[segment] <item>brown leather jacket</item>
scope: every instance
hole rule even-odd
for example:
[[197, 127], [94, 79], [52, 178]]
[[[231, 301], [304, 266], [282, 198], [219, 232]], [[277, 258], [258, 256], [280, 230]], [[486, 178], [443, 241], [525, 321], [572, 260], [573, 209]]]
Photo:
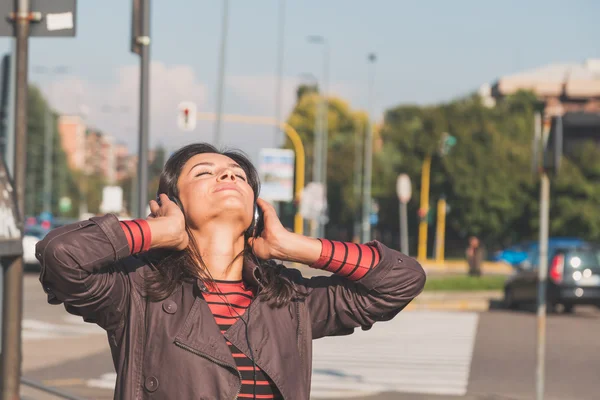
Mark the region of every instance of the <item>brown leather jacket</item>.
[[[161, 302], [146, 301], [142, 283], [144, 275], [150, 268], [141, 257], [130, 256], [126, 238], [115, 215], [106, 215], [55, 229], [37, 245], [36, 254], [42, 265], [40, 280], [51, 304], [64, 303], [66, 310], [106, 329], [117, 375], [115, 399], [235, 399], [242, 384], [233, 358], [208, 306], [200, 295], [206, 288], [200, 281], [182, 285], [167, 299]], [[251, 316], [248, 332], [256, 364], [270, 376], [285, 399], [309, 399], [311, 382], [312, 340], [326, 336], [351, 334], [355, 328], [369, 329], [373, 323], [391, 319], [422, 291], [425, 281], [424, 271], [417, 261], [374, 241], [382, 257], [379, 265], [357, 283], [335, 276], [306, 279], [296, 269], [284, 269], [284, 273], [306, 297], [281, 308], [272, 308], [257, 297], [248, 309]], [[248, 356], [249, 352], [243, 321], [238, 321], [224, 334], [227, 339]], [[255, 265], [246, 261], [243, 272], [244, 280], [251, 285], [259, 284]]]

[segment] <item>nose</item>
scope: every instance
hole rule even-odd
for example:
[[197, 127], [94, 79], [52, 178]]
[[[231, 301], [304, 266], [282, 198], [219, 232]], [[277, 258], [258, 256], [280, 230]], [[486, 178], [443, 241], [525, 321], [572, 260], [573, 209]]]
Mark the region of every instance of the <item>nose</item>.
[[219, 177], [219, 181], [226, 181], [228, 180], [233, 181], [235, 182], [237, 178], [233, 172], [228, 168], [224, 170], [218, 175]]

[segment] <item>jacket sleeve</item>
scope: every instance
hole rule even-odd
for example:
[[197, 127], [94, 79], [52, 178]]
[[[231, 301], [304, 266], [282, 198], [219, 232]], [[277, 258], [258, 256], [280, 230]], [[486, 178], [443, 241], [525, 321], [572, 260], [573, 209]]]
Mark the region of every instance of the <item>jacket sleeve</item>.
[[310, 279], [303, 278], [302, 284], [306, 289], [307, 294], [305, 300], [311, 321], [313, 339], [327, 336], [344, 335], [352, 333], [357, 326], [367, 331], [375, 322], [390, 320], [406, 307], [423, 289], [426, 279], [424, 271], [417, 261], [397, 251], [390, 249], [376, 240], [367, 244], [377, 247], [381, 257], [379, 264], [358, 281], [352, 281], [335, 275], [314, 277]]
[[116, 216], [110, 214], [104, 216], [64, 226], [51, 231], [36, 247], [36, 256], [41, 265], [40, 281], [51, 305], [64, 303], [67, 312], [84, 317], [84, 321], [96, 323], [108, 331], [118, 328], [128, 307], [130, 290], [130, 282], [126, 268], [118, 261], [129, 256], [129, 246]]

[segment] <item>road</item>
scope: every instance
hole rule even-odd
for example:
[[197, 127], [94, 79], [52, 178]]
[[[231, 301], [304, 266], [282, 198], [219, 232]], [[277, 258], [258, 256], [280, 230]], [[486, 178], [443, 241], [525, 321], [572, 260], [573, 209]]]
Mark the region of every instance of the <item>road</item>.
[[[322, 339], [314, 342], [314, 367], [312, 394], [314, 399], [354, 398], [362, 400], [522, 400], [535, 398], [534, 387], [536, 318], [532, 311], [512, 312], [498, 310], [480, 313], [417, 311], [402, 313], [392, 321], [375, 325], [369, 332], [357, 331], [351, 336]], [[90, 399], [111, 399], [115, 377], [104, 331], [67, 314], [61, 306], [48, 306], [36, 275], [28, 274], [25, 279], [24, 328], [24, 376]], [[600, 368], [600, 341], [596, 338], [600, 328], [600, 312], [595, 309], [578, 309], [575, 315], [551, 315], [548, 320], [547, 373], [546, 400], [598, 399], [598, 374]], [[24, 399], [53, 399], [31, 389], [23, 389]]]

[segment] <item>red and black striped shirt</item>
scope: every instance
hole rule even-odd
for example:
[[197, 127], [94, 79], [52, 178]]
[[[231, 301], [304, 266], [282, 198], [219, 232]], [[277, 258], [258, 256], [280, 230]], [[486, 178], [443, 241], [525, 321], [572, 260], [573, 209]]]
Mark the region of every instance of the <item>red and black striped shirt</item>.
[[[376, 267], [380, 260], [380, 254], [375, 247], [367, 245], [319, 239], [323, 245], [319, 259], [310, 267], [327, 270], [351, 280], [358, 280], [364, 277], [372, 268]], [[217, 281], [207, 285], [209, 292], [202, 294], [223, 334], [240, 318], [244, 315], [255, 295], [255, 291], [242, 281]], [[258, 366], [254, 366], [251, 359], [230, 342], [226, 340], [234, 359], [238, 370], [242, 378], [242, 386], [238, 399], [281, 399], [282, 397], [273, 381]], [[121, 221], [122, 228], [126, 236], [132, 254], [148, 250], [151, 239], [151, 233], [147, 222], [143, 220]]]

